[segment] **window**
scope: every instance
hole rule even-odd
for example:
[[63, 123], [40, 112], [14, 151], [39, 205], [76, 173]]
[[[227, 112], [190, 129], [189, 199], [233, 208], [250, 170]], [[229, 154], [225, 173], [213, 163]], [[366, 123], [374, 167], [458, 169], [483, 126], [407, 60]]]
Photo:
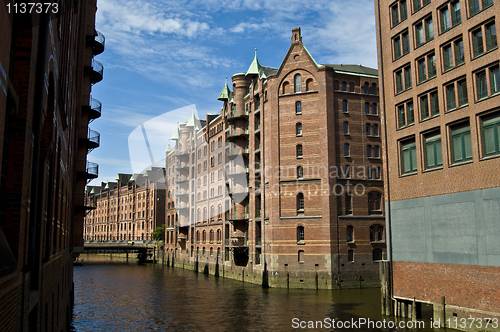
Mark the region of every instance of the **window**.
[[424, 135], [425, 163], [425, 168], [430, 169], [442, 166], [442, 157], [441, 140], [441, 136], [439, 131]]
[[302, 150], [302, 145], [300, 144], [296, 146], [296, 155], [297, 159], [301, 159], [303, 157]]
[[296, 197], [297, 201], [297, 213], [303, 213], [304, 211], [304, 197], [303, 193], [298, 193]]
[[301, 92], [301, 76], [300, 74], [296, 74], [294, 77], [294, 92]]
[[346, 193], [345, 196], [345, 207], [346, 215], [348, 215], [352, 214], [352, 195], [350, 193]]
[[345, 165], [344, 168], [344, 176], [345, 178], [349, 178], [351, 177], [350, 170], [350, 165]]
[[376, 95], [377, 93], [377, 88], [375, 83], [372, 83], [371, 88], [371, 92], [369, 92], [373, 95]]
[[458, 1], [453, 1], [447, 4], [439, 10], [440, 16], [440, 24], [442, 33], [457, 25], [461, 23], [460, 6], [460, 2]]
[[369, 214], [380, 213], [381, 211], [381, 194], [377, 192], [370, 192], [372, 193], [368, 193], [368, 208]]
[[296, 136], [302, 136], [302, 123], [298, 122], [300, 123], [296, 123]]
[[446, 100], [446, 106], [448, 111], [456, 108], [457, 107], [463, 106], [468, 104], [467, 88], [467, 84], [465, 78], [452, 83], [445, 86]]
[[373, 149], [374, 152], [373, 155], [374, 158], [378, 158], [380, 157], [379, 152], [379, 146], [374, 146]]
[[343, 113], [348, 113], [347, 104], [347, 100], [343, 100], [342, 103], [342, 107]]
[[372, 115], [376, 115], [378, 114], [377, 105], [376, 103], [372, 103]]
[[347, 226], [346, 229], [346, 238], [347, 242], [353, 242], [353, 226]]
[[401, 22], [407, 19], [407, 5], [406, 0], [400, 0], [400, 1], [391, 6], [392, 27], [397, 25]]
[[367, 82], [364, 83], [364, 88], [363, 90], [365, 94], [368, 94], [369, 92], [369, 83]]
[[302, 166], [298, 166], [297, 169], [297, 179], [302, 179], [303, 177], [303, 168]]
[[427, 80], [436, 76], [436, 64], [435, 53], [433, 52], [417, 60], [417, 64], [418, 76], [419, 83], [421, 83]]
[[397, 94], [405, 90], [410, 89], [412, 85], [411, 76], [411, 66], [409, 65], [405, 67], [396, 71], [395, 73], [396, 83], [396, 94]]
[[366, 128], [366, 135], [369, 136], [370, 136], [371, 132], [371, 126], [368, 122], [365, 126]]
[[[405, 55], [409, 53], [410, 49], [410, 43], [409, 45], [410, 40], [408, 30], [405, 30], [400, 34], [396, 36], [393, 40], [394, 57], [394, 61]], [[367, 92], [364, 93], [368, 93], [368, 90]]]
[[488, 96], [488, 92], [486, 76], [486, 71], [483, 70], [483, 71], [476, 73], [476, 81], [477, 95], [477, 99], [480, 99]]
[[378, 125], [377, 124], [373, 124], [372, 127], [372, 136], [379, 136], [378, 127]]
[[489, 69], [490, 75], [490, 85], [491, 95], [500, 91], [500, 70], [498, 65], [497, 65], [495, 66], [494, 66]]
[[439, 114], [438, 98], [437, 91], [435, 90], [431, 92], [429, 92], [424, 94], [419, 97], [420, 103], [420, 108], [421, 120], [424, 120]]
[[496, 155], [500, 154], [500, 113], [496, 112], [495, 114], [482, 117], [481, 119], [482, 127], [482, 138], [483, 156], [489, 156]]
[[451, 127], [451, 138], [452, 162], [454, 163], [463, 162], [468, 160], [472, 160], [472, 152], [471, 143], [470, 128], [469, 123], [466, 123]]
[[302, 113], [301, 101], [297, 101], [295, 104], [295, 112], [297, 115]]
[[401, 166], [403, 174], [412, 173], [417, 171], [417, 167], [416, 146], [415, 139], [411, 139], [401, 143]]
[[396, 106], [397, 111], [398, 123], [398, 127], [401, 128], [410, 125], [414, 123], [414, 117], [413, 100], [412, 102], [411, 100], [404, 103], [400, 104]]
[[380, 249], [373, 249], [372, 255], [372, 259], [374, 262], [379, 261], [383, 259], [382, 256], [382, 250]]
[[344, 145], [344, 156], [347, 157], [349, 156], [349, 151], [350, 153], [349, 145], [350, 144], [346, 143]]
[[365, 113], [367, 116], [370, 112], [369, 113], [370, 104], [367, 102], [365, 102]]
[[383, 226], [379, 225], [372, 225], [370, 228], [370, 242], [383, 241]]
[[418, 11], [419, 10], [424, 6], [430, 3], [432, 1], [430, 0], [413, 0], [413, 6], [414, 12]]
[[479, 99], [489, 96], [487, 95], [492, 95], [500, 91], [500, 71], [499, 66], [500, 65], [496, 64], [492, 66], [479, 72], [475, 73], [476, 79], [476, 85], [477, 99]]
[[469, 16], [472, 16], [478, 13], [482, 10], [488, 7], [493, 4], [492, 0], [468, 0], [469, 2]]
[[297, 229], [297, 242], [299, 243], [303, 243], [305, 240], [304, 227], [302, 226], [298, 226]]
[[464, 50], [462, 37], [442, 47], [443, 65], [443, 71], [446, 71], [450, 69], [463, 63], [465, 59], [464, 58]]
[[348, 135], [349, 133], [349, 123], [346, 121], [344, 121], [343, 124], [343, 131], [344, 135]]
[[298, 262], [300, 263], [304, 263], [304, 258], [305, 260], [304, 255], [305, 257], [304, 251], [305, 250], [299, 250], [298, 253]]
[[[472, 39], [473, 53], [473, 57], [477, 57], [485, 52], [497, 48], [497, 42], [496, 29], [495, 22], [493, 21], [482, 26], [471, 32]], [[486, 38], [483, 37], [486, 36]]]
[[433, 17], [429, 16], [424, 19], [416, 24], [415, 25], [414, 27], [415, 31], [415, 35], [416, 47], [418, 47], [428, 42], [434, 38], [434, 34], [432, 18]]
[[353, 255], [353, 250], [351, 249], [349, 250], [348, 251], [348, 256], [347, 254], [348, 258], [348, 262], [354, 262]]
[[371, 145], [367, 145], [367, 157], [370, 158], [372, 157], [372, 147]]

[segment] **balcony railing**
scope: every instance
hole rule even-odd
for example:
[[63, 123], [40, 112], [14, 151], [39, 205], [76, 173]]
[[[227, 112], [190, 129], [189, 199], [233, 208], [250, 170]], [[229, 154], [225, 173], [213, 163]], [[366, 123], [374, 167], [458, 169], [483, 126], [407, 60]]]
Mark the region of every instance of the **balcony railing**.
[[230, 110], [228, 113], [227, 117], [229, 121], [230, 120], [235, 119], [243, 117], [247, 117], [249, 113], [243, 110], [240, 111]]
[[236, 127], [235, 129], [234, 127], [232, 131], [231, 129], [227, 132], [227, 136], [226, 139], [229, 140], [235, 139], [239, 137], [247, 136], [249, 132], [248, 128], [246, 128]]
[[92, 130], [89, 128], [88, 130], [87, 141], [88, 152], [100, 146], [100, 133], [94, 130]]
[[243, 154], [248, 154], [249, 152], [248, 146], [244, 148], [234, 148], [226, 149], [226, 158], [229, 159], [233, 159], [237, 157], [240, 153]]
[[227, 211], [226, 214], [226, 220], [244, 220], [249, 219], [249, 213], [247, 212], [243, 212]]
[[102, 103], [98, 100], [94, 98], [91, 97], [90, 100], [90, 107], [89, 118], [89, 122], [91, 122], [95, 119], [99, 118], [101, 115]]
[[98, 177], [98, 164], [96, 163], [91, 162], [87, 161], [86, 166], [86, 175], [87, 179], [93, 179]]
[[103, 34], [99, 31], [95, 30], [95, 32], [93, 38], [92, 45], [93, 51], [93, 55], [97, 55], [102, 53], [104, 51], [105, 45], [105, 38]]
[[91, 83], [94, 84], [100, 82], [103, 78], [103, 65], [98, 61], [94, 59], [93, 58], [91, 69]]

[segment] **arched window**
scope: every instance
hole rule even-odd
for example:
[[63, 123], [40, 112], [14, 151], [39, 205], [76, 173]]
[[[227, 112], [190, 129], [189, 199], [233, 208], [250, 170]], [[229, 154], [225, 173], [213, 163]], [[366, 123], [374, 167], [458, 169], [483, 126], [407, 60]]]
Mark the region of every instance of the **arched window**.
[[299, 159], [303, 157], [302, 146], [303, 145], [299, 144], [296, 147], [296, 157]]
[[366, 115], [370, 114], [370, 104], [367, 102], [365, 102], [365, 113]]
[[221, 229], [217, 230], [217, 242], [221, 242], [221, 237], [222, 239], [221, 234], [221, 230], [219, 230]]
[[303, 243], [305, 240], [304, 231], [304, 227], [302, 226], [298, 226], [297, 229], [297, 242], [299, 243]]
[[302, 123], [298, 122], [300, 123], [296, 123], [296, 136], [302, 136]]
[[210, 211], [210, 221], [213, 222], [214, 220], [215, 213], [215, 209], [214, 206], [211, 206]]
[[339, 81], [335, 80], [334, 83], [334, 90], [339, 90]]
[[303, 168], [302, 166], [298, 166], [297, 169], [297, 179], [302, 179], [303, 177]]
[[204, 244], [206, 241], [206, 231], [204, 230], [202, 234], [202, 240]]
[[214, 232], [212, 229], [210, 232], [210, 239], [209, 237], [210, 243], [212, 243], [214, 242]]
[[200, 238], [200, 231], [197, 231], [196, 236], [196, 240], [199, 244]]
[[354, 236], [353, 238], [354, 233], [353, 230], [353, 226], [347, 226], [346, 229], [346, 238], [347, 242], [353, 242], [354, 240]]
[[301, 92], [301, 76], [300, 74], [296, 74], [294, 77], [294, 92]]
[[377, 115], [378, 113], [377, 109], [377, 105], [376, 103], [372, 103], [372, 113], [373, 115]]
[[313, 80], [309, 78], [309, 79], [306, 80], [306, 91], [310, 91], [313, 90]]
[[346, 193], [345, 196], [345, 207], [346, 215], [348, 215], [352, 214], [352, 195], [350, 193]]
[[344, 156], [347, 157], [350, 155], [350, 148], [348, 143], [345, 143], [344, 146]]
[[383, 234], [384, 230], [383, 226], [379, 225], [373, 225], [371, 226], [370, 227], [370, 242], [375, 242], [384, 241]]
[[197, 222], [200, 222], [201, 220], [201, 209], [197, 209]]
[[222, 218], [222, 206], [220, 203], [218, 206], [218, 219], [221, 220]]
[[304, 250], [299, 250], [298, 253], [298, 262], [300, 263], [304, 263]]
[[344, 121], [343, 124], [343, 131], [344, 135], [348, 135], [349, 133], [349, 123], [346, 121]]
[[213, 257], [213, 249], [211, 246], [210, 251], [210, 256]]
[[368, 194], [368, 208], [369, 214], [380, 214], [381, 212], [381, 194], [376, 192], [372, 192]]
[[349, 250], [348, 251], [348, 262], [354, 262], [353, 255], [353, 250], [351, 249]]
[[348, 113], [347, 102], [347, 100], [343, 100], [342, 103], [342, 107], [343, 113]]
[[371, 88], [371, 93], [372, 95], [376, 95], [376, 90], [377, 88], [375, 83], [372, 83]]
[[304, 211], [304, 197], [303, 193], [298, 193], [296, 199], [297, 197], [297, 213], [303, 213]]
[[369, 93], [369, 84], [370, 83], [366, 82], [364, 84], [364, 93], [367, 94]]
[[289, 93], [289, 84], [288, 82], [284, 82], [282, 88], [282, 94], [286, 94]]
[[352, 81], [349, 85], [349, 92], [354, 92], [355, 90], [355, 85]]
[[217, 258], [220, 258], [220, 248], [217, 248]]
[[295, 104], [295, 113], [297, 114], [301, 114], [302, 112], [301, 101], [297, 101]]
[[264, 93], [264, 101], [267, 101], [268, 97], [267, 96], [267, 90], [265, 90]]
[[207, 219], [207, 209], [205, 206], [203, 209], [203, 221], [205, 222]]
[[347, 84], [344, 80], [341, 84], [341, 90], [343, 91], [347, 91]]

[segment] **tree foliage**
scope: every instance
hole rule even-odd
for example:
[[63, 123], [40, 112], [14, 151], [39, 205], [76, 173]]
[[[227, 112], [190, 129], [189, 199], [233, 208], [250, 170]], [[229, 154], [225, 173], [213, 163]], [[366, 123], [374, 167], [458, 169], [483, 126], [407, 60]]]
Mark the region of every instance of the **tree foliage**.
[[165, 235], [165, 224], [161, 225], [163, 226], [158, 227], [153, 231], [152, 236], [153, 240], [160, 241], [164, 241]]

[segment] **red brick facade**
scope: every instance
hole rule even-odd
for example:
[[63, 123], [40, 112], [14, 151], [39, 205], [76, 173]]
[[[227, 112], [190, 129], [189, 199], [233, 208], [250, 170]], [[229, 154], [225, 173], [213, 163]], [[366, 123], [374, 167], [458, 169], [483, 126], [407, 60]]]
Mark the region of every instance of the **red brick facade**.
[[[232, 92], [227, 85], [218, 98], [224, 103], [221, 116], [208, 116], [198, 127], [182, 124], [174, 138], [177, 143], [174, 151], [167, 153], [167, 193], [174, 191], [178, 199], [183, 197], [187, 200], [180, 203], [172, 197], [167, 203], [175, 206], [178, 217], [168, 212], [166, 248], [168, 257], [177, 266], [193, 265], [207, 272], [277, 287], [314, 288], [357, 287], [378, 285], [378, 266], [373, 262], [385, 257], [385, 225], [381, 203], [382, 191], [379, 126], [377, 70], [349, 65], [318, 65], [302, 43], [300, 28], [293, 28], [292, 44], [279, 69], [261, 66], [256, 57], [247, 72], [232, 75]], [[229, 211], [211, 218], [204, 218], [203, 209], [211, 210], [211, 187], [217, 191], [226, 178], [227, 188], [223, 187], [223, 211]], [[231, 149], [226, 142], [240, 146], [245, 166], [234, 166]], [[216, 181], [194, 187], [190, 184], [209, 176], [211, 172], [216, 174]], [[241, 173], [246, 174], [248, 188], [237, 184], [234, 180]], [[203, 166], [206, 161], [210, 167], [212, 156], [216, 159], [215, 165], [207, 171]], [[205, 154], [200, 140], [207, 143], [209, 153]], [[224, 169], [226, 176], [218, 177], [218, 169]], [[213, 230], [215, 235], [213, 242], [209, 236]], [[218, 164], [219, 152], [224, 160]], [[199, 207], [202, 211], [200, 218], [197, 213]], [[192, 201], [183, 195], [192, 195]], [[211, 143], [218, 147], [212, 151]], [[222, 148], [217, 145], [220, 137]], [[201, 160], [197, 154], [201, 148]], [[269, 277], [263, 281], [263, 274]]]
[[0, 323], [2, 331], [60, 331], [69, 328], [73, 293], [72, 276], [72, 260], [83, 248], [83, 218], [86, 208], [82, 197], [86, 180], [96, 175], [88, 172], [86, 157], [90, 144], [88, 134], [88, 121], [97, 117], [89, 106], [91, 84], [103, 78], [101, 73], [92, 63], [93, 56], [103, 51], [104, 40], [98, 38], [94, 27], [96, 6], [95, 0], [76, 2], [49, 1], [51, 7], [47, 14], [15, 14], [15, 4], [20, 5], [19, 1], [2, 1], [0, 12], [0, 123]]

